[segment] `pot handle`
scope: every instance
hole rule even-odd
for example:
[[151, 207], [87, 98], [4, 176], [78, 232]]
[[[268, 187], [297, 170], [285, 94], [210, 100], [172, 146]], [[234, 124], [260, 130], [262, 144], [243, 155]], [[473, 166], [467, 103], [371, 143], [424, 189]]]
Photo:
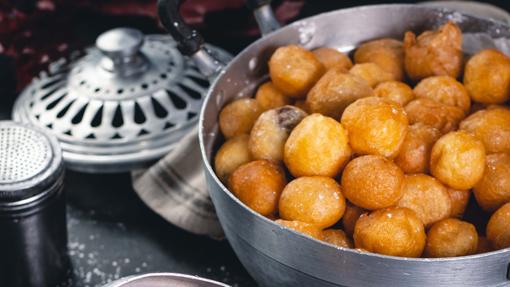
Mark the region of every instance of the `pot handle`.
[[200, 34], [194, 29], [184, 22], [179, 12], [179, 9], [182, 3], [182, 0], [158, 0], [157, 4], [159, 17], [162, 24], [178, 44], [177, 47], [181, 54], [192, 58], [203, 75], [211, 79], [224, 67], [226, 63], [224, 63], [212, 55], [210, 51], [206, 49], [204, 40]]
[[[205, 46], [205, 42], [203, 38], [197, 31], [186, 24], [179, 13], [179, 8], [184, 0], [157, 0], [158, 12], [160, 20], [164, 27], [177, 42], [178, 44], [177, 48], [183, 55], [191, 57], [195, 62], [201, 73], [210, 78], [214, 77], [226, 64], [221, 61], [210, 52]], [[246, 0], [247, 6], [254, 11], [255, 17], [263, 36], [281, 27], [276, 18], [270, 6], [271, 0]]]
[[274, 31], [279, 29], [281, 26], [273, 12], [271, 5], [271, 0], [246, 0], [246, 4], [253, 12], [258, 25], [261, 32], [262, 36], [264, 36]]

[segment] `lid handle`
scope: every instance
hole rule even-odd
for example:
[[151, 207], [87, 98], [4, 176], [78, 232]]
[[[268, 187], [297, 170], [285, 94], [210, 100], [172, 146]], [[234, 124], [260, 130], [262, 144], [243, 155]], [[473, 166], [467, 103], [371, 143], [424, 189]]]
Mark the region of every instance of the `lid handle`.
[[140, 70], [144, 63], [144, 61], [138, 55], [144, 42], [144, 35], [139, 30], [130, 28], [115, 28], [101, 34], [96, 41], [96, 47], [106, 56], [100, 63], [101, 67], [110, 72], [118, 72], [124, 75], [130, 75]]

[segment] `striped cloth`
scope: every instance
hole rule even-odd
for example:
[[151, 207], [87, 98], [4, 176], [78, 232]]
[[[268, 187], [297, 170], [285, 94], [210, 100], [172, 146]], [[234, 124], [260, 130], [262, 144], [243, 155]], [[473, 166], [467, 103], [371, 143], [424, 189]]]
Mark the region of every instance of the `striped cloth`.
[[183, 229], [196, 234], [209, 236], [215, 238], [223, 238], [223, 232], [217, 218], [214, 208], [207, 191], [202, 167], [197, 128], [191, 133], [181, 140], [175, 149], [147, 170], [134, 172], [132, 174], [134, 189], [145, 204], [169, 222]]

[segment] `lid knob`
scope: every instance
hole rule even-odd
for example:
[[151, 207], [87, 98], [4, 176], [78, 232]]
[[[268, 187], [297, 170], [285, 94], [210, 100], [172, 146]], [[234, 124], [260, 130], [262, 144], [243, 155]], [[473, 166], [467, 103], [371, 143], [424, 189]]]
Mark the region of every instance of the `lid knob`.
[[96, 47], [107, 57], [101, 61], [101, 66], [106, 70], [113, 72], [120, 72], [120, 74], [132, 74], [133, 70], [142, 67], [142, 59], [137, 56], [144, 42], [144, 37], [143, 33], [136, 29], [128, 28], [116, 28], [102, 33], [96, 40]]
[[111, 30], [110, 30], [103, 33], [97, 38], [96, 43], [97, 48], [103, 53], [108, 56], [112, 58], [118, 58], [131, 57], [135, 55], [140, 49], [143, 43], [144, 36], [139, 30], [130, 28], [116, 28]]

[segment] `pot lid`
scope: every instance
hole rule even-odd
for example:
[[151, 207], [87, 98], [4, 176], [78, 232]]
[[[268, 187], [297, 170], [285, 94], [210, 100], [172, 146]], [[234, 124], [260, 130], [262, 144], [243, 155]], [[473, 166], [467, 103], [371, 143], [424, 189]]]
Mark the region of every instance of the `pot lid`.
[[[117, 28], [101, 34], [97, 39], [95, 46], [50, 64], [48, 71], [44, 71], [25, 88], [16, 101], [13, 112], [13, 118], [17, 121], [33, 124], [53, 133], [61, 143], [64, 159], [68, 167], [75, 170], [89, 172], [122, 172], [146, 166], [169, 152], [178, 140], [192, 129], [197, 120], [202, 101], [209, 86], [208, 79], [201, 75], [194, 63], [180, 54], [176, 48], [176, 42], [167, 35], [144, 35], [138, 30], [127, 28]], [[209, 47], [224, 58], [229, 56], [217, 48]]]

